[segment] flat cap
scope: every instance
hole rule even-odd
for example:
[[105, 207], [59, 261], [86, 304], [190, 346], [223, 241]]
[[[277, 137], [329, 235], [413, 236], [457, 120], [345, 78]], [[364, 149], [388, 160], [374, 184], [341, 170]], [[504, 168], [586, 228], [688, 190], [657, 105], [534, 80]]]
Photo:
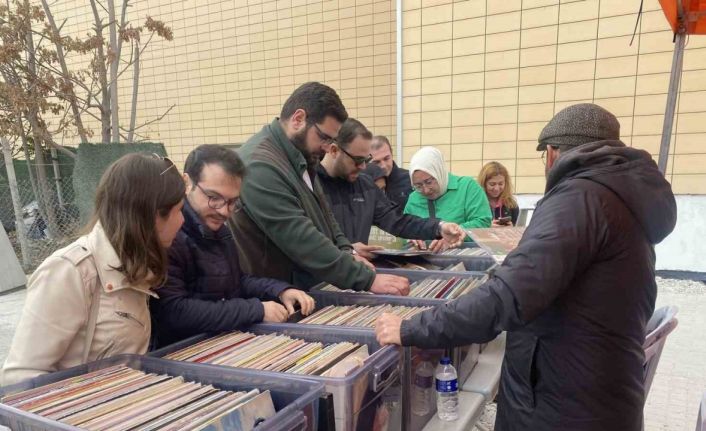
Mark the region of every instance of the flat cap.
[[573, 147], [591, 142], [605, 140], [620, 140], [620, 123], [614, 115], [605, 109], [597, 105], [589, 103], [583, 103], [567, 107], [558, 112], [547, 124], [541, 132], [538, 141], [537, 151], [544, 151], [548, 145], [557, 146], [569, 146]]

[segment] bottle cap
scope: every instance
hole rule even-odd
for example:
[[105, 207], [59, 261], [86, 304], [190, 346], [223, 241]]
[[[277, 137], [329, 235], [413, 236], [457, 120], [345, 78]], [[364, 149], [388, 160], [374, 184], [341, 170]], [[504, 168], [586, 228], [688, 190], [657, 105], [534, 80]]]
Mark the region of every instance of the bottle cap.
[[449, 365], [451, 362], [449, 357], [442, 357], [440, 360], [440, 364], [443, 365]]

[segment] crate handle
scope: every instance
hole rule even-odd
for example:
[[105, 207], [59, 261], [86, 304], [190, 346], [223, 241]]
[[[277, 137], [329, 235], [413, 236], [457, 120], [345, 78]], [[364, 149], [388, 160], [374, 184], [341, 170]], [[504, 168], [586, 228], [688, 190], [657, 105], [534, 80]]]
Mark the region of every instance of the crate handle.
[[[395, 350], [391, 350], [389, 355], [380, 362], [374, 366], [372, 374], [372, 388], [373, 392], [380, 392], [395, 381], [400, 376], [399, 363], [399, 356]], [[389, 373], [389, 374], [385, 379], [384, 375], [391, 369], [389, 368], [393, 368]]]

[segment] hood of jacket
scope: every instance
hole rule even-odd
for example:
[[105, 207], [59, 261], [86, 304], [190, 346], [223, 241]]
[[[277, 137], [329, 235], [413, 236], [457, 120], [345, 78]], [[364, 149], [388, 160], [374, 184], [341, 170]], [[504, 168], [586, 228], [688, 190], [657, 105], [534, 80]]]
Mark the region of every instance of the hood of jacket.
[[546, 187], [547, 193], [562, 182], [571, 179], [587, 179], [603, 185], [617, 195], [640, 223], [649, 241], [653, 244], [659, 243], [671, 233], [675, 226], [677, 218], [676, 202], [670, 184], [659, 171], [650, 154], [643, 150], [628, 147], [619, 140], [606, 140], [588, 143], [563, 152], [549, 172]]

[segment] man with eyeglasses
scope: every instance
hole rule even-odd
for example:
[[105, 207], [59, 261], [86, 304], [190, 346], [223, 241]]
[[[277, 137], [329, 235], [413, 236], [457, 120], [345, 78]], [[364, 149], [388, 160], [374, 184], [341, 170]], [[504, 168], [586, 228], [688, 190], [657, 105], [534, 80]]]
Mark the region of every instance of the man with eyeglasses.
[[383, 248], [367, 244], [371, 228], [374, 225], [391, 234], [409, 239], [436, 240], [432, 248], [436, 250], [461, 245], [466, 234], [456, 223], [445, 223], [439, 219], [433, 218], [428, 219], [402, 214], [397, 204], [391, 201], [375, 184], [372, 178], [362, 172], [372, 160], [370, 152], [373, 135], [362, 123], [349, 117], [343, 124], [339, 132], [337, 141], [332, 145], [317, 170], [320, 179], [336, 220], [346, 236], [352, 243], [357, 253], [368, 259], [374, 258], [373, 250]]
[[378, 274], [367, 260], [358, 255], [334, 219], [316, 173], [316, 167], [329, 147], [334, 143], [342, 123], [349, 117], [334, 89], [316, 82], [309, 82], [296, 89], [283, 105], [281, 115], [248, 140], [239, 152], [248, 167], [248, 174], [243, 181], [242, 194], [244, 209], [231, 218], [244, 267], [249, 273], [269, 276], [284, 280], [306, 289], [324, 280], [341, 288], [389, 294], [406, 295], [409, 290], [408, 279], [392, 275]]
[[233, 234], [225, 224], [230, 215], [241, 211], [240, 190], [242, 181], [246, 174], [244, 165], [236, 153], [220, 145], [200, 145], [187, 156], [183, 175], [186, 186], [186, 197], [183, 209], [184, 223], [168, 252], [169, 266], [167, 280], [158, 291], [159, 299], [151, 300], [151, 308], [154, 321], [152, 347], [160, 347], [203, 332], [217, 332], [233, 330], [258, 322], [284, 322], [295, 310], [296, 305], [300, 305], [303, 315], [313, 311], [314, 301], [307, 294], [280, 280], [250, 276], [241, 270]]

